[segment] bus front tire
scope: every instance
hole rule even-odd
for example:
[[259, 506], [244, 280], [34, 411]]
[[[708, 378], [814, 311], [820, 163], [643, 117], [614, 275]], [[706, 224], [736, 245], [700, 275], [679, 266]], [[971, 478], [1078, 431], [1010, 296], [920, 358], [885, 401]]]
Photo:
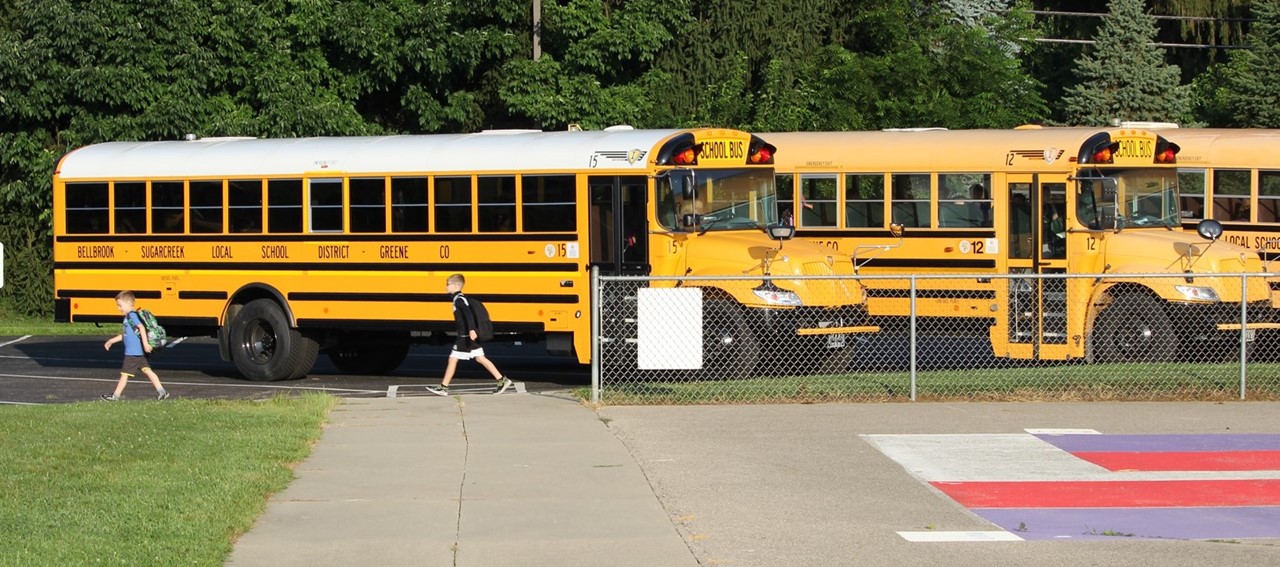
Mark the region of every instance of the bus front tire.
[[740, 307], [731, 301], [720, 299], [706, 300], [703, 307], [703, 370], [695, 372], [698, 377], [704, 379], [737, 379], [749, 377], [753, 374], [760, 357], [760, 348], [756, 337]]
[[1160, 303], [1146, 294], [1127, 294], [1115, 297], [1110, 306], [1099, 314], [1090, 337], [1089, 361], [1094, 362], [1157, 362], [1174, 360], [1178, 351], [1178, 337], [1171, 322]]
[[231, 357], [240, 373], [249, 380], [263, 382], [300, 378], [310, 371], [318, 351], [318, 345], [313, 339], [303, 336], [298, 330], [291, 328], [280, 306], [270, 299], [259, 299], [248, 302], [237, 314], [230, 328], [229, 345]]

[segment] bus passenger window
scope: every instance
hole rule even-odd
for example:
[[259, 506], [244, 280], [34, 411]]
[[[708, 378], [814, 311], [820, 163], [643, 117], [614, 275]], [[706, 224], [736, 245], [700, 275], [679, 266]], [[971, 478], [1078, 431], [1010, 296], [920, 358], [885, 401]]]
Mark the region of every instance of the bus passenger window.
[[391, 221], [392, 232], [425, 232], [429, 230], [428, 181], [426, 177], [392, 177], [391, 182], [392, 216]]
[[1033, 244], [1030, 208], [1028, 201], [1029, 185], [1021, 183], [1010, 184], [1011, 189], [1009, 213], [1010, 258], [1028, 259], [1032, 257]]
[[350, 208], [350, 230], [354, 233], [374, 233], [386, 231], [386, 185], [385, 178], [353, 178], [348, 181], [348, 200]]
[[114, 232], [118, 234], [136, 234], [146, 232], [146, 185], [142, 182], [115, 182], [114, 187], [115, 200], [114, 205]]
[[846, 174], [845, 179], [845, 228], [884, 228], [884, 174]]
[[1225, 222], [1246, 222], [1250, 220], [1250, 172], [1246, 170], [1219, 170], [1214, 172], [1213, 218]]
[[[777, 217], [782, 224], [795, 226], [794, 182], [794, 174], [775, 174]], [[672, 228], [676, 228], [674, 223], [663, 220], [663, 224]], [[660, 206], [659, 213], [660, 220], [665, 218], [661, 215], [665, 212]]]
[[471, 232], [472, 228], [471, 221], [471, 177], [436, 177], [434, 197], [436, 226], [436, 232]]
[[185, 231], [184, 198], [184, 183], [180, 181], [152, 181], [151, 186], [151, 233], [181, 233]]
[[298, 179], [273, 179], [268, 182], [268, 233], [295, 233], [302, 232], [302, 181]]
[[576, 230], [576, 199], [575, 178], [571, 176], [539, 176], [527, 175], [521, 177], [522, 206], [522, 229], [526, 232], [572, 232]]
[[1280, 223], [1280, 172], [1274, 171], [1259, 171], [1258, 210], [1258, 222]]
[[311, 179], [310, 184], [309, 196], [310, 220], [309, 232], [341, 232], [344, 228], [344, 223], [342, 189], [342, 179]]
[[892, 216], [894, 224], [899, 224], [905, 227], [930, 227], [930, 182], [928, 174], [893, 174], [891, 181], [893, 192]]
[[66, 219], [66, 229], [69, 234], [106, 234], [109, 229], [109, 202], [108, 183], [67, 183], [65, 187]]
[[263, 197], [262, 180], [254, 180], [229, 180], [228, 185], [228, 218], [230, 233], [262, 233], [262, 201]]
[[940, 191], [939, 206], [939, 228], [959, 228], [992, 227], [991, 202], [987, 188], [990, 182], [988, 174], [940, 174], [938, 178]]
[[822, 174], [804, 174], [800, 176], [802, 206], [799, 210], [801, 221], [800, 226], [809, 227], [837, 227], [837, 179], [834, 175]]
[[191, 216], [189, 229], [191, 233], [214, 234], [223, 233], [223, 181], [190, 181], [190, 206]]
[[1180, 202], [1180, 218], [1197, 220], [1205, 218], [1205, 211], [1204, 207], [1207, 177], [1204, 170], [1179, 170], [1177, 174]]
[[515, 202], [515, 178], [510, 176], [499, 177], [479, 177], [478, 182], [478, 223], [480, 232], [516, 232], [515, 220], [516, 209]]

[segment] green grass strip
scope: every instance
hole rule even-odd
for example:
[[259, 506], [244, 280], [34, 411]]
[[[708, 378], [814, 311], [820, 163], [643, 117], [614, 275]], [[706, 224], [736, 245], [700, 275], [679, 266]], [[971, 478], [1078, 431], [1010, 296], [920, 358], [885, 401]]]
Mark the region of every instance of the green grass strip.
[[235, 539], [248, 530], [264, 509], [269, 496], [285, 488], [293, 478], [292, 467], [308, 455], [336, 398], [319, 393], [296, 397], [279, 397], [261, 401], [193, 400], [99, 402], [34, 406], [0, 406], [0, 540], [0, 565], [223, 565]]

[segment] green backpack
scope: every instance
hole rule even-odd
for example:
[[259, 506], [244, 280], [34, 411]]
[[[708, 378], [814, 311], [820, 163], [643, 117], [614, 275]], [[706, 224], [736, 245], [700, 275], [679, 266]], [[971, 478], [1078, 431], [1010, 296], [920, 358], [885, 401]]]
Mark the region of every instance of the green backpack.
[[[147, 332], [148, 341], [152, 348], [153, 353], [165, 347], [167, 338], [167, 334], [165, 330], [157, 321], [153, 314], [148, 309], [139, 309], [133, 312], [138, 315], [138, 317]], [[126, 317], [126, 325], [128, 321]]]

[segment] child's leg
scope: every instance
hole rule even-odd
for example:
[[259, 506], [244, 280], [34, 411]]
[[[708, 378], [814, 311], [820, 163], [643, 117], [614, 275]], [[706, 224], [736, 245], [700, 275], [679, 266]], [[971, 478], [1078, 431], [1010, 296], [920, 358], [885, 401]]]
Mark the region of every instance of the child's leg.
[[150, 367], [143, 367], [141, 370], [147, 377], [158, 393], [165, 391], [164, 385], [162, 385], [158, 376]]
[[476, 357], [475, 360], [488, 370], [495, 380], [500, 380], [503, 376], [493, 363], [485, 356], [481, 355]]
[[447, 360], [447, 364], [443, 379], [442, 380], [441, 385], [447, 387], [450, 383], [455, 373], [458, 359], [451, 356]]
[[120, 375], [118, 382], [113, 395], [118, 398], [121, 396], [128, 382], [130, 375], [122, 372]]

